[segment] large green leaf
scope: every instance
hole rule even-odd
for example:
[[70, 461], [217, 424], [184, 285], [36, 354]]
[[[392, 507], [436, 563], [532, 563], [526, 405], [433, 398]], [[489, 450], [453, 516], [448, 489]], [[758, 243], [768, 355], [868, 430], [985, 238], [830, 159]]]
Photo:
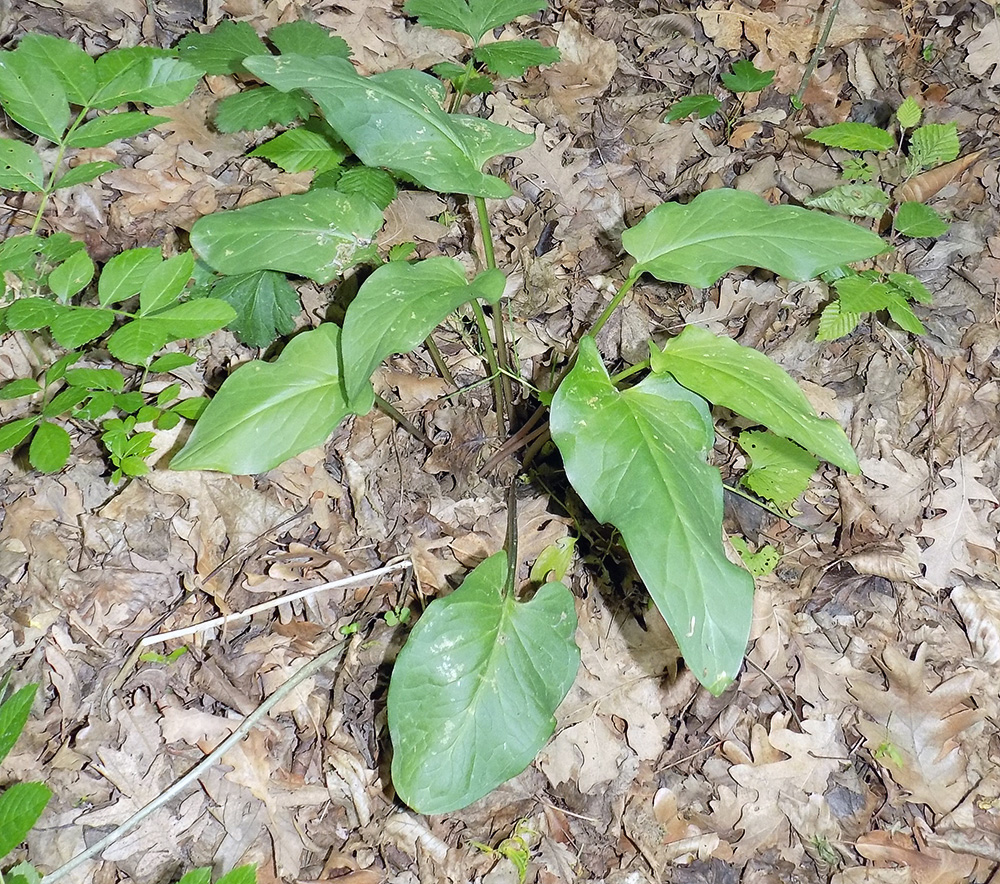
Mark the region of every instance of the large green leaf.
[[388, 724], [393, 745], [392, 780], [397, 793], [411, 807], [421, 813], [445, 813], [468, 805], [526, 768], [555, 729], [554, 712], [576, 678], [580, 655], [573, 639], [577, 622], [572, 594], [560, 582], [547, 583], [528, 602], [520, 603], [504, 592], [509, 560], [501, 551], [480, 564], [453, 593], [432, 602], [418, 621], [394, 665], [388, 695]]
[[792, 440], [807, 450], [852, 473], [860, 472], [855, 452], [842, 428], [834, 420], [819, 418], [798, 385], [784, 369], [764, 354], [739, 344], [728, 337], [720, 337], [696, 326], [687, 326], [681, 334], [667, 342], [662, 352], [652, 348], [650, 367], [656, 372], [668, 372], [681, 384], [709, 400], [767, 427], [777, 434]]
[[0, 102], [11, 118], [28, 130], [57, 143], [69, 125], [70, 108], [65, 89], [56, 73], [46, 67], [39, 67], [36, 60], [29, 54], [17, 50], [0, 52]]
[[41, 158], [30, 146], [14, 139], [0, 138], [0, 189], [35, 192], [42, 190], [44, 174]]
[[283, 274], [272, 271], [258, 271], [253, 273], [221, 278], [212, 286], [211, 295], [230, 304], [236, 312], [236, 317], [228, 327], [237, 334], [242, 342], [257, 347], [267, 347], [280, 334], [287, 334], [294, 330], [294, 318], [301, 310], [298, 294]]
[[189, 441], [170, 464], [172, 469], [211, 469], [234, 474], [262, 473], [303, 451], [323, 442], [351, 410], [367, 411], [371, 406], [371, 397], [357, 408], [344, 397], [339, 372], [339, 328], [331, 322], [293, 338], [273, 364], [256, 360], [241, 366], [224, 383], [196, 424]]
[[404, 10], [407, 14], [417, 17], [422, 25], [443, 30], [452, 30], [467, 34], [477, 42], [488, 31], [505, 24], [520, 16], [534, 14], [545, 7], [545, 0], [407, 0]]
[[0, 762], [7, 756], [24, 727], [31, 709], [37, 688], [37, 684], [30, 684], [24, 686], [6, 699], [0, 707]]
[[49, 788], [41, 783], [16, 783], [0, 794], [0, 857], [6, 856], [25, 839], [29, 831], [41, 814], [51, 795]]
[[442, 83], [428, 74], [410, 70], [395, 70], [368, 77], [359, 76], [349, 61], [334, 57], [315, 59], [294, 56], [279, 58], [263, 56], [247, 58], [245, 64], [254, 74], [283, 91], [302, 88], [316, 101], [329, 124], [365, 164], [389, 169], [405, 175], [428, 189], [497, 198], [509, 197], [511, 190], [504, 181], [482, 173], [481, 166], [495, 155], [516, 151], [532, 143], [534, 136], [467, 115], [448, 114], [440, 107], [445, 95]]
[[880, 237], [848, 221], [794, 206], [772, 206], [753, 193], [729, 189], [705, 190], [687, 205], [667, 202], [650, 211], [640, 223], [622, 234], [623, 247], [638, 261], [631, 274], [647, 272], [661, 280], [683, 283], [697, 287], [709, 287], [722, 275], [737, 266], [763, 267], [788, 278], [805, 281], [842, 264], [863, 260], [890, 249]]
[[475, 298], [483, 298], [494, 304], [503, 294], [505, 276], [498, 270], [488, 270], [467, 285], [464, 268], [453, 258], [437, 257], [416, 263], [392, 262], [382, 265], [364, 282], [346, 312], [342, 337], [344, 384], [350, 398], [358, 397], [367, 389], [371, 373], [389, 354], [406, 352], [417, 346], [444, 319], [459, 306]]
[[719, 472], [705, 462], [714, 440], [713, 424], [705, 401], [666, 376], [652, 374], [635, 387], [619, 393], [612, 384], [591, 337], [583, 338], [576, 365], [557, 390], [551, 408], [550, 427], [571, 483], [597, 519], [617, 527], [647, 588], [672, 631], [689, 668], [703, 685], [718, 695], [737, 674], [749, 635], [753, 589], [752, 577], [727, 559], [722, 546], [722, 484]]
[[348, 268], [375, 255], [370, 243], [383, 221], [381, 211], [367, 200], [330, 189], [321, 189], [304, 194], [283, 196], [239, 209], [204, 216], [196, 222], [191, 232], [191, 244], [205, 262], [220, 273], [234, 275], [263, 270], [275, 270], [307, 277], [319, 283], [328, 283]]
[[101, 55], [96, 64], [98, 87], [90, 103], [94, 108], [107, 109], [128, 102], [141, 102], [152, 106], [166, 107], [178, 104], [188, 97], [203, 75], [199, 69], [174, 57], [175, 52], [147, 47], [133, 47], [111, 50]]
[[87, 105], [96, 85], [96, 73], [94, 60], [80, 47], [66, 39], [42, 34], [27, 34], [20, 41], [17, 52], [31, 60], [37, 68], [46, 68], [54, 73], [62, 83], [67, 97], [74, 105], [83, 106]]
[[242, 65], [243, 59], [249, 55], [259, 55], [267, 52], [267, 48], [252, 26], [246, 21], [238, 22], [223, 20], [207, 34], [189, 33], [176, 44], [181, 59], [211, 75], [246, 73]]

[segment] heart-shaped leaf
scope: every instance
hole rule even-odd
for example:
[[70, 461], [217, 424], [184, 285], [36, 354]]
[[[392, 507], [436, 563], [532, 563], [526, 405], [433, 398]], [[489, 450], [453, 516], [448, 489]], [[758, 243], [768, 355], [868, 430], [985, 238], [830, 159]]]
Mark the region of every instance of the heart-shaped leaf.
[[382, 265], [364, 282], [346, 312], [342, 340], [344, 381], [349, 398], [357, 397], [368, 387], [370, 374], [390, 354], [407, 352], [418, 345], [445, 318], [459, 306], [475, 298], [483, 298], [494, 304], [502, 295], [506, 277], [498, 270], [488, 270], [467, 285], [464, 268], [453, 258], [437, 257], [416, 263], [392, 262]]
[[741, 345], [727, 337], [717, 336], [696, 326], [687, 326], [681, 334], [667, 342], [662, 352], [652, 348], [650, 364], [654, 372], [667, 372], [684, 386], [709, 400], [767, 427], [777, 434], [792, 440], [807, 450], [852, 473], [860, 472], [855, 452], [842, 428], [834, 420], [819, 418], [799, 387], [783, 368], [762, 353]]
[[520, 603], [504, 591], [508, 568], [507, 554], [500, 552], [481, 563], [453, 593], [432, 602], [418, 621], [394, 665], [388, 695], [388, 723], [393, 745], [392, 778], [397, 793], [411, 807], [421, 813], [445, 813], [468, 805], [526, 768], [555, 729], [554, 711], [573, 683], [581, 657], [573, 639], [577, 621], [572, 594], [560, 583], [547, 583], [527, 602]]
[[719, 472], [705, 462], [714, 440], [713, 424], [705, 401], [666, 376], [651, 375], [638, 385], [621, 393], [613, 386], [592, 338], [583, 338], [576, 365], [560, 385], [553, 400], [550, 421], [551, 434], [561, 453], [569, 480], [597, 519], [617, 527], [649, 592], [670, 627], [690, 670], [706, 688], [718, 695], [738, 673], [749, 633], [754, 581], [746, 571], [727, 560], [722, 545], [722, 484]]
[[405, 175], [428, 189], [497, 198], [509, 197], [511, 190], [506, 183], [481, 171], [482, 164], [494, 156], [515, 151], [530, 145], [535, 137], [473, 116], [446, 113], [441, 106], [445, 96], [442, 82], [427, 74], [410, 70], [394, 70], [368, 77], [359, 76], [350, 62], [336, 57], [322, 58], [254, 56], [245, 60], [245, 66], [261, 79], [283, 91], [301, 88], [316, 101], [330, 126], [366, 165], [386, 168]]
[[621, 234], [624, 247], [638, 262], [631, 272], [634, 277], [646, 271], [659, 279], [701, 287], [708, 287], [736, 266], [762, 267], [791, 279], [805, 281], [837, 266], [866, 259], [890, 248], [880, 237], [850, 222], [796, 206], [772, 206], [751, 192], [720, 188], [701, 193], [687, 205], [666, 202], [650, 211], [639, 224]]
[[222, 274], [237, 275], [262, 270], [275, 270], [307, 277], [319, 283], [330, 282], [350, 266], [373, 256], [372, 240], [383, 221], [381, 212], [368, 200], [329, 189], [321, 189], [307, 193], [279, 197], [239, 209], [217, 213], [200, 218], [191, 230], [191, 244], [205, 262]]
[[317, 329], [295, 336], [273, 363], [255, 360], [240, 367], [225, 381], [196, 424], [188, 442], [171, 463], [172, 470], [211, 469], [234, 474], [264, 473], [300, 452], [323, 443], [345, 416], [353, 410], [364, 412], [371, 408], [371, 399], [358, 403], [349, 403], [343, 393], [340, 376], [339, 327], [326, 322]]

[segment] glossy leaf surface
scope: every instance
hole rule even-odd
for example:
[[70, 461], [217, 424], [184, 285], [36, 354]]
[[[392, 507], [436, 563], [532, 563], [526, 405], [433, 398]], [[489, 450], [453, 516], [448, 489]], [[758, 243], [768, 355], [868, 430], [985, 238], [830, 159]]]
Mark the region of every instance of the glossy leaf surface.
[[754, 193], [729, 189], [705, 190], [687, 205], [667, 202], [650, 211], [640, 223], [622, 234], [623, 247], [638, 261], [631, 274], [647, 272], [660, 279], [706, 288], [736, 266], [762, 267], [791, 279], [804, 281], [840, 265], [866, 259], [890, 248], [878, 236], [848, 221], [794, 206], [771, 206]]
[[727, 337], [717, 336], [696, 326], [687, 326], [681, 334], [667, 342], [662, 351], [652, 349], [650, 365], [654, 372], [671, 374], [680, 384], [707, 399], [767, 427], [779, 435], [794, 441], [809, 451], [850, 472], [859, 472], [856, 455], [842, 428], [834, 420], [819, 418], [799, 387], [783, 368], [762, 353], [741, 345]]
[[535, 137], [473, 116], [446, 113], [441, 106], [445, 96], [444, 87], [436, 78], [418, 71], [396, 70], [362, 78], [347, 60], [331, 57], [322, 59], [261, 57], [248, 58], [245, 65], [256, 75], [281, 90], [303, 89], [317, 102], [329, 124], [361, 160], [369, 166], [384, 167], [403, 174], [431, 190], [503, 198], [512, 192], [506, 183], [481, 171], [482, 165], [492, 157], [521, 149], [532, 143]]
[[577, 621], [572, 594], [560, 583], [547, 583], [526, 603], [503, 593], [508, 568], [507, 555], [501, 551], [480, 564], [453, 593], [432, 602], [418, 621], [394, 665], [388, 696], [388, 723], [393, 745], [392, 778], [397, 793], [411, 807], [421, 813], [443, 813], [464, 807], [525, 769], [555, 729], [554, 712], [574, 681], [581, 657], [573, 639]]
[[652, 374], [638, 385], [621, 393], [613, 386], [591, 337], [582, 339], [577, 363], [558, 389], [552, 403], [550, 422], [552, 437], [561, 452], [568, 479], [597, 519], [617, 527], [650, 594], [668, 624], [692, 673], [713, 693], [720, 694], [738, 673], [749, 633], [754, 581], [745, 570], [727, 561], [722, 544], [722, 484], [719, 471], [705, 462], [715, 434], [706, 402], [668, 377]]
[[[327, 323], [314, 330], [295, 336], [273, 363], [256, 360], [241, 366], [225, 381], [198, 421], [188, 442], [171, 463], [171, 469], [211, 469], [234, 474], [263, 473], [301, 452], [323, 443], [352, 408], [343, 393], [339, 371], [339, 329], [333, 323]], [[371, 406], [370, 398], [362, 409], [366, 412]]]
[[381, 212], [370, 201], [329, 189], [322, 189], [303, 194], [284, 196], [238, 209], [203, 216], [195, 224], [191, 233], [191, 243], [202, 259], [213, 268], [223, 274], [236, 275], [262, 270], [275, 270], [307, 277], [319, 283], [328, 283], [350, 266], [372, 256], [371, 242], [383, 221]]

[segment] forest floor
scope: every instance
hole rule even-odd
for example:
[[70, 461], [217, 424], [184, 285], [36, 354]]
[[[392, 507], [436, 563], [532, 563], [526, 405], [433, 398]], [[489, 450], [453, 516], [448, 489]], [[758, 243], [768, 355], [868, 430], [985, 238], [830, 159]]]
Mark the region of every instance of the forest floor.
[[[561, 48], [562, 61], [468, 101], [467, 111], [538, 134], [534, 145], [493, 167], [516, 193], [491, 205], [500, 265], [525, 283], [511, 301], [512, 329], [524, 375], [543, 385], [561, 344], [586, 330], [621, 277], [620, 232], [657, 204], [725, 185], [754, 191], [772, 202], [797, 202], [838, 182], [843, 155], [801, 138], [812, 127], [875, 116], [912, 95], [930, 123], [956, 123], [964, 155], [982, 151], [973, 164], [928, 200], [951, 224], [941, 238], [900, 241], [883, 268], [914, 273], [933, 294], [933, 304], [916, 308], [928, 332], [916, 338], [879, 316], [832, 343], [814, 340], [827, 288], [738, 271], [707, 291], [643, 280], [598, 342], [611, 370], [645, 359], [648, 339], [661, 342], [690, 322], [766, 351], [798, 380], [815, 406], [845, 426], [863, 467], [860, 477], [821, 467], [789, 521], [732, 498], [725, 528], [781, 553], [777, 569], [758, 579], [746, 667], [719, 698], [699, 687], [634, 575], [605, 565], [592, 542], [567, 577], [577, 600], [582, 666], [551, 741], [524, 773], [465, 810], [433, 818], [414, 814], [393, 798], [384, 702], [389, 668], [409, 627], [384, 616], [440, 595], [505, 542], [505, 484], [478, 471], [494, 452], [492, 403], [475, 349], [456, 327], [438, 341], [463, 390], [449, 389], [422, 350], [389, 361], [376, 382], [436, 443], [430, 453], [378, 411], [343, 424], [329, 443], [256, 478], [162, 469], [115, 487], [93, 436], [74, 429], [74, 456], [60, 473], [42, 476], [8, 454], [0, 457], [0, 667], [41, 685], [31, 720], [3, 769], [3, 782], [41, 778], [55, 793], [25, 850], [42, 871], [52, 871], [172, 784], [344, 626], [364, 624], [339, 666], [310, 678], [196, 785], [65, 880], [167, 884], [194, 866], [259, 863], [259, 882], [516, 882], [516, 868], [493, 848], [517, 831], [530, 853], [527, 882], [914, 882], [1000, 881], [1000, 559], [1000, 416], [1000, 143], [1000, 22], [995, 8], [977, 0], [843, 0], [798, 112], [791, 105], [830, 9], [805, 0], [701, 0], [697, 2], [558, 0], [507, 29]], [[177, 246], [201, 214], [307, 188], [311, 173], [286, 174], [244, 154], [264, 137], [215, 132], [211, 109], [235, 82], [213, 76], [157, 130], [87, 159], [115, 158], [123, 167], [53, 199], [46, 226], [82, 237], [98, 262], [132, 246]], [[344, 37], [362, 73], [455, 60], [465, 49], [456, 36], [423, 29], [388, 0], [0, 0], [0, 41], [35, 32], [70, 37], [94, 54], [122, 45], [174, 45], [183, 34], [234, 17], [260, 30], [305, 17]], [[405, 554], [415, 565], [410, 577], [321, 593], [226, 628], [171, 642], [188, 650], [173, 662], [124, 665], [142, 636], [240, 610], [286, 592], [377, 568]], [[382, 245], [414, 238], [422, 256], [444, 253], [478, 261], [468, 205], [414, 190], [393, 203]], [[673, 102], [691, 93], [723, 93], [718, 77], [741, 57], [777, 74], [772, 86], [706, 120], [662, 121]], [[577, 529], [560, 487], [521, 489], [519, 536], [523, 562]], [[184, 377], [193, 396], [256, 353], [223, 332], [198, 345], [199, 371]], [[0, 345], [0, 380], [40, 370], [33, 350], [9, 333]], [[303, 283], [301, 328], [321, 320], [329, 292]], [[713, 456], [732, 484], [747, 465], [723, 437]]]

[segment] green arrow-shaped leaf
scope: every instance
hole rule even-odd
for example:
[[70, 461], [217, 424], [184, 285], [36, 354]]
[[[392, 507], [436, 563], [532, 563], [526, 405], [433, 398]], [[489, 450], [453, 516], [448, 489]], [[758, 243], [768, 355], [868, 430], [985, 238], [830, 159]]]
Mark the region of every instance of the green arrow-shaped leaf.
[[407, 176], [431, 190], [500, 198], [511, 195], [510, 187], [499, 179], [482, 173], [481, 166], [495, 155], [516, 151], [532, 143], [533, 136], [468, 115], [448, 114], [441, 108], [445, 89], [438, 79], [418, 71], [395, 70], [368, 77], [359, 76], [349, 61], [334, 57], [322, 58], [257, 56], [246, 59], [244, 65], [260, 78], [283, 91], [301, 88], [315, 100], [330, 125], [362, 161], [369, 166], [384, 167]]
[[204, 216], [197, 221], [191, 232], [191, 244], [206, 263], [222, 274], [235, 275], [262, 270], [276, 270], [307, 277], [319, 283], [327, 283], [351, 266], [372, 256], [371, 241], [382, 223], [382, 214], [374, 204], [356, 195], [346, 195], [331, 189], [322, 189], [303, 194], [280, 197], [239, 209]]
[[462, 304], [479, 297], [495, 302], [502, 296], [506, 277], [498, 270], [487, 270], [472, 285], [467, 284], [464, 269], [454, 258], [438, 257], [415, 263], [393, 262], [382, 265], [364, 282], [346, 312], [342, 340], [344, 381], [349, 398], [359, 397], [369, 385], [369, 377], [382, 360], [394, 353], [404, 353], [417, 346], [444, 319]]
[[765, 426], [777, 434], [792, 440], [811, 452], [852, 473], [860, 472], [855, 453], [844, 431], [834, 420], [819, 418], [799, 387], [783, 368], [762, 353], [694, 326], [687, 326], [681, 334], [667, 342], [662, 352], [653, 348], [650, 363], [654, 372], [668, 372], [684, 386], [711, 401]]
[[410, 806], [421, 813], [445, 813], [468, 805], [526, 768], [555, 729], [554, 712], [575, 679], [580, 657], [573, 639], [577, 622], [572, 594], [560, 583], [546, 583], [529, 602], [520, 603], [503, 591], [509, 566], [506, 554], [500, 551], [479, 565], [455, 592], [432, 602], [415, 626], [393, 668], [388, 697], [388, 723], [393, 745], [392, 780], [398, 794]]
[[647, 272], [660, 279], [706, 288], [736, 266], [763, 267], [788, 278], [805, 281], [839, 265], [867, 259], [890, 248], [876, 235], [848, 221], [794, 206], [771, 206], [754, 193], [729, 189], [704, 191], [688, 204], [665, 203], [650, 211], [640, 223], [622, 234], [623, 247], [638, 261], [631, 274]]
[[256, 360], [241, 366], [226, 380], [197, 423], [188, 442], [170, 464], [173, 469], [211, 469], [234, 474], [264, 473], [300, 452], [323, 443], [344, 417], [353, 410], [368, 411], [372, 402], [349, 403], [343, 394], [339, 372], [339, 328], [331, 322], [293, 338], [273, 364]]
[[748, 640], [754, 583], [748, 573], [727, 560], [722, 545], [722, 486], [720, 473], [705, 462], [715, 436], [706, 402], [668, 377], [652, 375], [635, 387], [619, 393], [612, 384], [591, 337], [582, 340], [577, 363], [555, 393], [550, 418], [551, 435], [560, 450], [569, 480], [597, 519], [617, 527], [648, 590], [669, 625], [691, 671], [712, 693], [720, 693], [736, 676]]

